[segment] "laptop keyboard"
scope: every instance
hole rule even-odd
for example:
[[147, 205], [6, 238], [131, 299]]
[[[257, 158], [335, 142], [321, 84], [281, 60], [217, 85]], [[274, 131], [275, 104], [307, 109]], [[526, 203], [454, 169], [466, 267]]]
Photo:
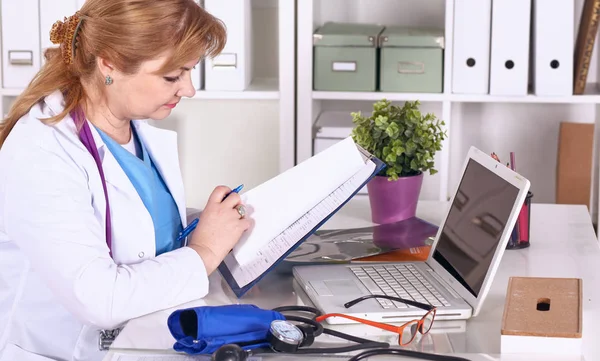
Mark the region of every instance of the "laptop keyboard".
[[[417, 268], [410, 264], [406, 265], [401, 264], [399, 265], [355, 266], [349, 267], [371, 294], [383, 294], [388, 295], [432, 305], [437, 307], [450, 306], [450, 304], [422, 275]], [[413, 307], [399, 302], [378, 298], [377, 300], [383, 309]]]

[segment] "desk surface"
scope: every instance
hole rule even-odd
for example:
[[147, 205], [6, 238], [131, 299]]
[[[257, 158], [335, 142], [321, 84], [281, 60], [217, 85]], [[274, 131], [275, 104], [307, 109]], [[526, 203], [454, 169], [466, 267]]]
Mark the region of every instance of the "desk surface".
[[[435, 326], [439, 328], [417, 342], [413, 342], [410, 348], [429, 352], [455, 354], [471, 360], [534, 360], [532, 356], [518, 357], [500, 355], [500, 327], [508, 279], [513, 276], [552, 277], [572, 277], [583, 278], [583, 353], [585, 358], [577, 357], [573, 360], [600, 360], [600, 345], [597, 341], [600, 336], [600, 284], [598, 280], [600, 273], [600, 249], [587, 207], [546, 204], [533, 204], [531, 212], [531, 247], [527, 249], [506, 251], [480, 315], [467, 321], [436, 322]], [[287, 305], [308, 303], [301, 291], [294, 287], [294, 283], [289, 274], [270, 273], [241, 300], [236, 298], [216, 272], [211, 277], [210, 293], [203, 299], [183, 305], [177, 308], [205, 305], [216, 305], [236, 303], [251, 303], [266, 309]], [[157, 352], [172, 350], [174, 341], [166, 326], [166, 319], [173, 310], [167, 310], [130, 321], [114, 343], [112, 349], [117, 351], [129, 350]], [[371, 226], [368, 198], [358, 195], [324, 225], [323, 229]], [[386, 341], [393, 345], [398, 339], [390, 333], [361, 325], [343, 325], [331, 327], [358, 336]], [[435, 224], [440, 224], [445, 211], [445, 203], [424, 201], [419, 203], [417, 215]], [[110, 352], [105, 361], [112, 360]]]

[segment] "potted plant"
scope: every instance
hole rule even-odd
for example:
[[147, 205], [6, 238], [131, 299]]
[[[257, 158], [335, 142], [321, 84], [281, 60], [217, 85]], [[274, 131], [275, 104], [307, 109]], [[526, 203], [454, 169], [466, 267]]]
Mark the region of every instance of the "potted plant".
[[447, 136], [442, 127], [446, 123], [431, 113], [422, 114], [419, 108], [420, 101], [406, 101], [403, 106], [392, 105], [390, 101], [383, 99], [373, 104], [373, 112], [369, 117], [363, 116], [360, 111], [351, 113], [354, 125], [352, 136], [355, 142], [387, 164], [386, 168], [372, 179], [367, 185], [373, 222], [378, 224], [391, 223], [407, 219], [415, 216], [417, 204], [422, 185], [424, 172], [428, 171], [432, 175], [438, 171], [434, 168], [434, 154], [441, 149], [441, 143]]

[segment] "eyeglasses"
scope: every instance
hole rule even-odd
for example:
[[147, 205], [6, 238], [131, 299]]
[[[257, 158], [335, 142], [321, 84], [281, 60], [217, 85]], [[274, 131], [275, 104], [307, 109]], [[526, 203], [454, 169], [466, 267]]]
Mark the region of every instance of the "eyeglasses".
[[[373, 298], [384, 298], [393, 301], [404, 303], [428, 311], [422, 318], [409, 321], [402, 325], [398, 326], [372, 321], [344, 314], [333, 313], [322, 315], [316, 318], [316, 322], [320, 322], [330, 317], [341, 317], [382, 329], [399, 334], [398, 343], [401, 346], [405, 346], [411, 343], [415, 338], [418, 332], [424, 335], [430, 331], [436, 314], [436, 307], [431, 305], [387, 295], [367, 295], [355, 299], [344, 304], [344, 307], [349, 308], [365, 300]], [[409, 334], [404, 336], [404, 331], [408, 328]]]

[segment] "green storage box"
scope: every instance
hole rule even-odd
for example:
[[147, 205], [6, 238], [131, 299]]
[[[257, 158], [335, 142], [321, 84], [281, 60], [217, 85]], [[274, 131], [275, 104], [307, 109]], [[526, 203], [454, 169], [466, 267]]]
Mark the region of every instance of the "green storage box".
[[443, 29], [419, 29], [393, 26], [395, 27], [386, 27], [380, 37], [380, 90], [390, 92], [442, 93], [443, 89], [443, 71], [444, 37]]
[[327, 22], [313, 34], [314, 46], [314, 55], [313, 86], [314, 90], [331, 91], [375, 91], [377, 87], [377, 79], [378, 61], [377, 46], [380, 34], [385, 27], [381, 25]]

